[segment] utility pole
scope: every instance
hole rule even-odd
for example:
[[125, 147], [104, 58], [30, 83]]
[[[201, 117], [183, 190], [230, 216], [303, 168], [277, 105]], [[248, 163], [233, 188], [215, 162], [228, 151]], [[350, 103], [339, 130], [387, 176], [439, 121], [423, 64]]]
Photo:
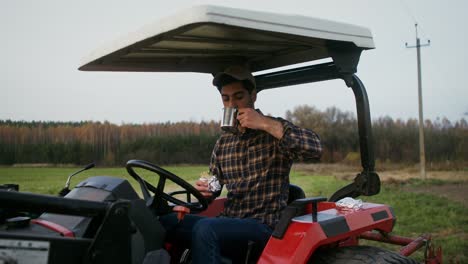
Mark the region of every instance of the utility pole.
[[408, 46], [408, 43], [404, 43], [407, 48], [412, 48], [416, 47], [417, 51], [417, 61], [418, 83], [418, 92], [419, 114], [419, 136], [420, 158], [420, 173], [422, 178], [426, 181], [425, 158], [425, 152], [424, 135], [423, 122], [424, 124], [423, 115], [422, 89], [421, 76], [421, 62], [420, 47], [429, 46], [430, 44], [430, 39], [424, 44], [420, 44], [420, 40], [418, 36], [418, 31], [417, 26], [419, 25], [415, 22], [416, 36], [416, 46]]

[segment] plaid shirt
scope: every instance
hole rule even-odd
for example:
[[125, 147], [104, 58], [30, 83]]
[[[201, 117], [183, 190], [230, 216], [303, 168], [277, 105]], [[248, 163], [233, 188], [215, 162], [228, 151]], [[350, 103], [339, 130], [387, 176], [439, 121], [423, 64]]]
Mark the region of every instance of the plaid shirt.
[[228, 217], [241, 218], [254, 218], [274, 228], [279, 219], [280, 214], [287, 204], [289, 189], [289, 173], [294, 160], [319, 159], [322, 151], [319, 136], [312, 131], [298, 127], [281, 118], [274, 118], [283, 124], [284, 130], [283, 137], [279, 140], [265, 131], [248, 129], [245, 133], [237, 135], [225, 133], [220, 136], [213, 150], [210, 165], [210, 172], [215, 175], [226, 188], [228, 192], [223, 215]]

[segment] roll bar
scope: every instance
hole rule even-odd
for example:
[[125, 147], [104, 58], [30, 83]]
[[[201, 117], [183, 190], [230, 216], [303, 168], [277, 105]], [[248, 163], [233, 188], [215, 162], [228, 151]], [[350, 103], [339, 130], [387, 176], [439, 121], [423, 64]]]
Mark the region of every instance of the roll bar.
[[330, 197], [329, 201], [336, 201], [345, 197], [356, 197], [362, 195], [371, 196], [379, 193], [380, 189], [380, 180], [378, 175], [375, 171], [375, 158], [373, 148], [373, 143], [369, 102], [366, 90], [361, 80], [353, 73], [356, 71], [344, 71], [333, 62], [320, 64], [263, 74], [255, 76], [258, 91], [286, 86], [336, 79], [341, 79], [345, 81], [346, 85], [352, 89], [355, 97], [357, 113], [361, 161], [363, 170], [355, 177], [354, 182], [342, 188], [336, 192]]

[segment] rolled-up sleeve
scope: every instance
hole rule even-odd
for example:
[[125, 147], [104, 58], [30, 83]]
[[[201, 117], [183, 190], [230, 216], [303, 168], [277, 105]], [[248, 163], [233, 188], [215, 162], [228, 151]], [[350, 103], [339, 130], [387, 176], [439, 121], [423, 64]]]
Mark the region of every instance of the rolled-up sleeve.
[[311, 130], [303, 128], [298, 127], [287, 121], [283, 119], [278, 119], [283, 125], [284, 132], [282, 137], [279, 141], [279, 147], [283, 154], [287, 155], [291, 159], [299, 161], [306, 161], [319, 160], [321, 156], [322, 152], [322, 148], [320, 138], [316, 133]]

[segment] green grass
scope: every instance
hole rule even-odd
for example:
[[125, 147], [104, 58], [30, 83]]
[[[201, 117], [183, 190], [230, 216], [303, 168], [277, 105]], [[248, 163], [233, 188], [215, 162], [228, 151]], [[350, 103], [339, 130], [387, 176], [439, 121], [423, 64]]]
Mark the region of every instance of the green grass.
[[[392, 206], [397, 217], [397, 224], [394, 230], [395, 234], [404, 236], [415, 237], [425, 233], [431, 233], [433, 237], [433, 244], [443, 247], [444, 263], [456, 262], [461, 263], [468, 263], [468, 235], [468, 209], [461, 204], [435, 195], [427, 194], [419, 194], [405, 191], [400, 185], [382, 185], [381, 193], [371, 197], [360, 197], [363, 201], [387, 204]], [[68, 176], [80, 168], [18, 168], [0, 167], [0, 184], [9, 183], [19, 183], [21, 191], [46, 194], [56, 194], [63, 187]], [[291, 182], [302, 187], [308, 196], [323, 196], [328, 198], [341, 187], [349, 183], [331, 176], [323, 175], [307, 175], [300, 171], [291, 171]], [[94, 168], [73, 177], [71, 187], [87, 177], [101, 175], [122, 177], [128, 179], [136, 190], [140, 189], [135, 181], [128, 174], [124, 168]], [[198, 179], [201, 173], [207, 170], [207, 166], [169, 166], [164, 168], [185, 179], [191, 183]], [[422, 182], [418, 180], [406, 182], [406, 186], [437, 185], [445, 184], [440, 180]], [[136, 171], [154, 185], [158, 178], [150, 172]], [[393, 250], [397, 247], [379, 243], [379, 245]], [[422, 252], [411, 256], [421, 260]], [[169, 189], [179, 189], [171, 185]], [[373, 242], [366, 242], [366, 244], [376, 244]]]
[[[462, 263], [468, 263], [468, 244], [467, 240], [468, 236], [468, 209], [460, 203], [438, 196], [426, 194], [407, 192], [403, 191], [400, 187], [383, 187], [381, 193], [376, 196], [366, 198], [366, 201], [378, 203], [384, 203], [392, 206], [397, 218], [397, 223], [393, 233], [405, 236], [416, 237], [422, 234], [427, 233], [432, 234], [433, 242], [436, 246], [442, 246], [444, 255], [447, 259], [458, 260]], [[422, 252], [415, 256], [422, 258]], [[435, 183], [440, 185], [440, 182]]]
[[[0, 167], [0, 184], [11, 183], [16, 183], [20, 184], [20, 190], [26, 192], [55, 195], [63, 188], [69, 175], [70, 175], [81, 168], [60, 168], [56, 167], [48, 168], [16, 168]], [[92, 176], [113, 176], [127, 179], [137, 191], [140, 189], [137, 183], [127, 172], [125, 168], [94, 168], [76, 175], [71, 178], [71, 188], [82, 180]], [[200, 177], [200, 173], [207, 170], [207, 166], [183, 166], [173, 167], [164, 167], [164, 168], [192, 183]], [[139, 169], [134, 169], [137, 173], [150, 183], [156, 185], [159, 178], [153, 173]], [[168, 182], [168, 188], [171, 189], [177, 188], [174, 185]]]

